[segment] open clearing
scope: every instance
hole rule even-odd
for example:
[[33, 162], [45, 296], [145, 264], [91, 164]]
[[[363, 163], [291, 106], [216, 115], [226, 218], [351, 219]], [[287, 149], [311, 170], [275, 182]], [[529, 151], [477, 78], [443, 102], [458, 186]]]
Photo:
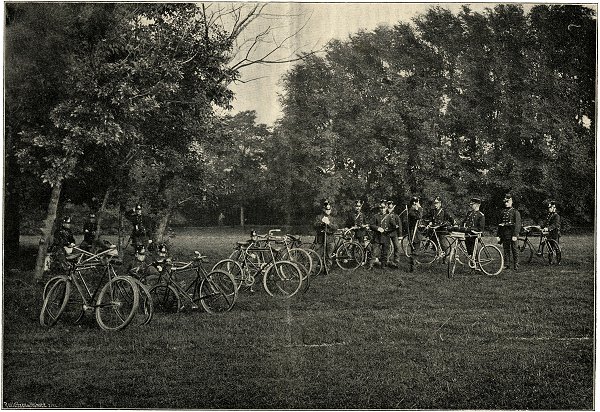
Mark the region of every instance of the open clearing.
[[[112, 334], [99, 329], [90, 315], [82, 325], [59, 324], [48, 330], [38, 325], [41, 286], [31, 282], [31, 272], [23, 271], [4, 274], [3, 405], [25, 404], [78, 408], [255, 408], [544, 409], [593, 409], [594, 360], [594, 243], [592, 235], [561, 237], [564, 254], [562, 266], [548, 266], [541, 259], [522, 266], [521, 272], [503, 271], [497, 278], [463, 271], [454, 279], [446, 279], [445, 266], [435, 263], [409, 273], [405, 258], [399, 270], [338, 272], [314, 280], [309, 290], [298, 299], [277, 302], [261, 290], [252, 295], [244, 292], [232, 312], [218, 316], [192, 310], [173, 315], [156, 315], [150, 326], [132, 326]], [[246, 231], [235, 229], [179, 229], [171, 241], [174, 256], [184, 258], [199, 249], [215, 261], [228, 255], [235, 241], [246, 239]], [[32, 238], [23, 238], [23, 244], [32, 243]]]

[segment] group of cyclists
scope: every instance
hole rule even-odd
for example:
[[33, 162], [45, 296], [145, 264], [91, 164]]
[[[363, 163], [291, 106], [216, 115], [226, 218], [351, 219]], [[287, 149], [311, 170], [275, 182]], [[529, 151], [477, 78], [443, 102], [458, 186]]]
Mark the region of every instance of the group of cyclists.
[[[447, 210], [443, 207], [441, 197], [437, 196], [432, 200], [433, 208], [424, 213], [419, 196], [413, 196], [407, 206], [398, 214], [393, 200], [381, 200], [375, 213], [368, 218], [363, 211], [364, 201], [356, 200], [352, 211], [347, 214], [345, 220], [332, 215], [333, 209], [332, 204], [326, 199], [322, 205], [322, 211], [316, 218], [313, 225], [316, 232], [315, 243], [324, 245], [326, 264], [331, 266], [336, 230], [342, 228], [351, 229], [354, 233], [354, 238], [365, 246], [368, 256], [368, 269], [378, 266], [382, 268], [399, 268], [400, 242], [405, 230], [409, 240], [411, 255], [418, 255], [420, 242], [424, 236], [436, 237], [440, 243], [442, 256], [447, 250], [449, 245], [448, 236], [450, 230], [466, 233], [464, 242], [468, 253], [472, 255], [476, 254], [475, 245], [477, 235], [483, 233], [485, 226], [485, 215], [480, 211], [481, 199], [475, 196], [469, 200], [469, 212], [460, 222]], [[513, 207], [513, 196], [508, 192], [504, 197], [504, 207], [501, 212], [501, 219], [496, 235], [498, 242], [503, 245], [504, 255], [504, 268], [518, 271], [519, 267], [518, 237], [522, 229], [521, 217], [519, 211]], [[556, 210], [556, 202], [551, 200], [545, 203], [548, 213], [542, 224], [542, 229], [548, 238], [559, 241], [560, 233], [560, 217]]]

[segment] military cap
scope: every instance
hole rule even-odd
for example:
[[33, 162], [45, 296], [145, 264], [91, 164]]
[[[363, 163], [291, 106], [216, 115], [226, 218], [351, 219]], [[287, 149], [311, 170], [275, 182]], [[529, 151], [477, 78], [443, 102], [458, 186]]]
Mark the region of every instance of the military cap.
[[481, 199], [477, 197], [474, 197], [470, 199], [470, 203], [479, 204], [481, 204]]

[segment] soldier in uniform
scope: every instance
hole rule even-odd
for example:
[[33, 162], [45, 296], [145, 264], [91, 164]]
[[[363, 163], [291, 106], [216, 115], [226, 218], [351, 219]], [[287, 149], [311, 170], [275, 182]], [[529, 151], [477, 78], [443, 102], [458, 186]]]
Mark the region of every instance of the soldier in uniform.
[[374, 246], [376, 253], [373, 253], [372, 259], [369, 263], [369, 269], [372, 269], [378, 258], [382, 267], [384, 267], [386, 263], [390, 239], [389, 235], [387, 233], [387, 222], [389, 219], [387, 212], [387, 203], [385, 200], [381, 200], [379, 204], [379, 210], [372, 218], [369, 226], [373, 233], [372, 243], [377, 246]]
[[[432, 226], [440, 227], [436, 231], [438, 235], [441, 246], [443, 250], [442, 252], [446, 252], [449, 246], [449, 242], [446, 236], [447, 232], [444, 231], [445, 227], [452, 226], [455, 224], [455, 220], [452, 214], [443, 208], [441, 199], [438, 195], [433, 201], [434, 208], [430, 212], [427, 217], [428, 222], [428, 229]], [[432, 238], [436, 237], [432, 233]]]
[[61, 221], [61, 226], [54, 236], [53, 243], [51, 249], [51, 254], [52, 256], [50, 266], [50, 270], [55, 273], [64, 273], [68, 272], [70, 265], [68, 261], [69, 256], [71, 256], [73, 252], [73, 248], [75, 245], [75, 240], [71, 228], [71, 218], [68, 216]]
[[544, 222], [543, 227], [543, 231], [548, 233], [547, 237], [550, 239], [554, 239], [558, 244], [560, 237], [560, 217], [556, 210], [556, 201], [550, 201], [547, 203], [548, 213]]
[[499, 242], [503, 245], [505, 260], [505, 264], [504, 268], [509, 269], [511, 257], [512, 254], [513, 267], [516, 272], [519, 267], [517, 239], [521, 229], [521, 217], [519, 211], [513, 208], [513, 199], [511, 194], [507, 193], [504, 197], [504, 203], [505, 207], [501, 213], [501, 222], [498, 227], [497, 237]]
[[66, 216], [61, 223], [61, 226], [54, 236], [53, 247], [52, 246], [53, 251], [63, 247], [70, 244], [75, 244], [75, 239], [71, 229], [71, 217]]
[[[386, 222], [386, 234], [389, 236], [390, 242], [394, 249], [393, 252], [393, 260], [389, 265], [394, 268], [398, 268], [399, 263], [400, 249], [401, 251], [399, 239], [402, 237], [402, 226], [400, 218], [395, 212], [395, 208], [396, 206], [395, 202], [391, 200], [387, 202], [387, 208], [388, 218]], [[387, 257], [387, 253], [385, 256]]]
[[96, 216], [94, 213], [90, 213], [88, 219], [84, 224], [83, 229], [83, 240], [81, 244], [80, 243], [80, 248], [87, 251], [92, 251], [96, 239], [97, 223]]
[[354, 237], [357, 241], [361, 241], [367, 233], [367, 229], [369, 226], [366, 222], [366, 218], [362, 210], [363, 202], [360, 200], [356, 200], [354, 206], [354, 211], [349, 214], [346, 221], [346, 227], [350, 228], [354, 228]]
[[[474, 234], [473, 232], [483, 232], [485, 225], [485, 215], [480, 211], [481, 199], [474, 196], [469, 202], [470, 210], [461, 225], [467, 233]], [[469, 254], [474, 257], [476, 237], [472, 236], [465, 239], [465, 244]]]
[[421, 239], [421, 235], [418, 229], [418, 225], [422, 217], [422, 211], [420, 203], [420, 199], [417, 197], [412, 197], [410, 202], [410, 206], [408, 212], [408, 235], [411, 245], [411, 254], [418, 252], [418, 247], [420, 243]]
[[142, 214], [142, 208], [139, 204], [131, 210], [127, 212], [125, 216], [131, 222], [132, 226], [132, 232], [130, 238], [132, 245], [135, 251], [140, 245], [146, 247], [153, 241], [149, 237], [144, 220], [144, 216]]
[[328, 201], [324, 201], [322, 211], [316, 218], [313, 225], [316, 231], [315, 243], [322, 245], [324, 245], [324, 249], [326, 254], [325, 259], [325, 263], [329, 268], [332, 263], [332, 257], [334, 245], [334, 234], [337, 227], [333, 218], [331, 215], [332, 211], [332, 206]]

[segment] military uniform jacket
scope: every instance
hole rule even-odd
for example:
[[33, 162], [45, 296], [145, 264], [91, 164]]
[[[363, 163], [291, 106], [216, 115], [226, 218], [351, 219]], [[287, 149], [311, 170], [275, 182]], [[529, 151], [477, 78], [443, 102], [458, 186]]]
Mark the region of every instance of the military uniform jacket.
[[397, 214], [392, 212], [386, 215], [386, 218], [384, 222], [387, 226], [383, 226], [387, 234], [391, 237], [397, 237], [401, 236], [401, 222], [400, 218]]
[[125, 216], [131, 223], [133, 227], [132, 230], [132, 237], [142, 237], [147, 235], [146, 228], [144, 223], [144, 219], [143, 215], [139, 215], [129, 210]]
[[[316, 239], [317, 243], [324, 243], [325, 234], [326, 232], [328, 241], [333, 241], [333, 235], [337, 228], [334, 217], [330, 215], [329, 216], [321, 212], [316, 218], [313, 225], [316, 230]], [[322, 218], [326, 216], [329, 217], [330, 223], [329, 226], [322, 222]]]
[[384, 219], [389, 215], [382, 213], [376, 213], [372, 218], [371, 223], [369, 227], [373, 232], [373, 237], [372, 241], [375, 243], [385, 243], [389, 242], [389, 236], [384, 233], [379, 232], [377, 229], [381, 226], [385, 230], [387, 223]]
[[409, 208], [408, 213], [408, 226], [409, 236], [411, 237], [415, 235], [415, 227], [418, 223], [418, 222], [422, 217], [422, 213], [420, 209]]
[[62, 227], [56, 234], [54, 237], [53, 247], [60, 247], [65, 246], [71, 243], [75, 243], [75, 240], [71, 230], [67, 228]]
[[346, 221], [346, 227], [353, 227], [355, 226], [360, 228], [355, 230], [355, 238], [362, 242], [362, 238], [366, 235], [366, 229], [361, 227], [366, 224], [366, 217], [362, 211], [357, 213], [350, 213]]
[[502, 239], [509, 239], [518, 236], [521, 230], [521, 217], [519, 212], [515, 208], [510, 207], [503, 210], [501, 216], [501, 223], [498, 228], [497, 238], [498, 236]]
[[83, 233], [84, 238], [83, 239], [86, 243], [90, 244], [94, 241], [96, 232], [96, 223], [94, 222], [86, 222], [84, 225], [83, 229], [84, 235]]
[[445, 226], [454, 224], [454, 217], [448, 212], [445, 209], [441, 208], [438, 210], [432, 209], [428, 217], [429, 221], [435, 226]]
[[560, 234], [560, 217], [557, 212], [552, 212], [547, 215], [544, 226], [548, 228], [549, 232], [552, 234]]
[[484, 214], [480, 211], [472, 211], [471, 209], [463, 221], [462, 224], [463, 227], [471, 231], [483, 232], [485, 225], [485, 218]]

